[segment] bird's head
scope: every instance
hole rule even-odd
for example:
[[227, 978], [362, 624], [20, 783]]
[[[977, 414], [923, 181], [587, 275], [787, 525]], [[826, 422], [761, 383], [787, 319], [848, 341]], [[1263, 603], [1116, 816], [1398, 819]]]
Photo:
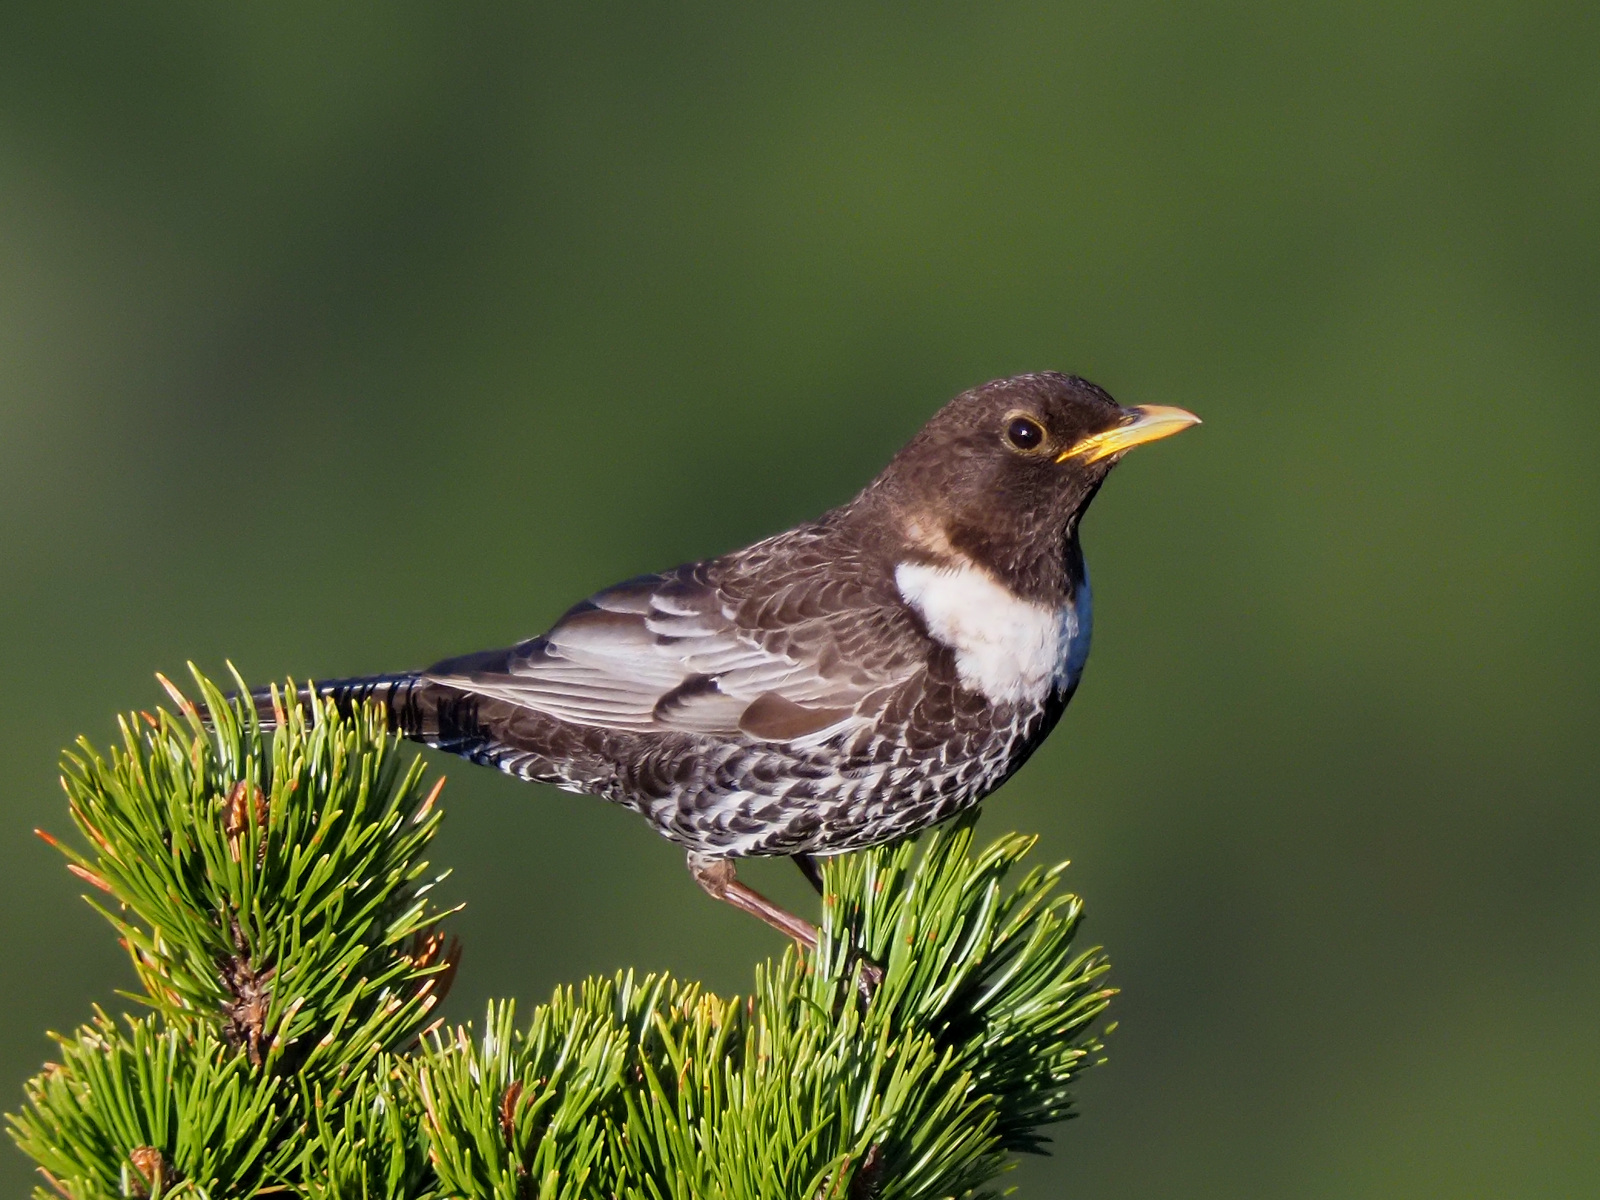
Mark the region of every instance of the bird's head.
[[1045, 371], [991, 382], [962, 393], [943, 407], [890, 463], [871, 489], [891, 505], [910, 540], [934, 558], [957, 554], [983, 565], [1019, 591], [1048, 591], [1058, 586], [1064, 548], [1075, 534], [1079, 519], [1111, 469], [1129, 449], [1180, 432], [1199, 420], [1182, 409], [1157, 406], [1121, 407], [1100, 387], [1074, 376]]

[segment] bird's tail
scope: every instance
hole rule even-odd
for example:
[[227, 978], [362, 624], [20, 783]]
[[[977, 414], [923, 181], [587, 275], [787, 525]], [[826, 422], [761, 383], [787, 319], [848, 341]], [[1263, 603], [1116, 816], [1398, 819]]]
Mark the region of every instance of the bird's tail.
[[[608, 770], [603, 760], [582, 755], [583, 746], [555, 746], [553, 740], [560, 736], [559, 722], [492, 700], [486, 710], [483, 697], [442, 682], [427, 672], [407, 672], [247, 690], [241, 679], [239, 690], [216, 699], [233, 703], [247, 696], [263, 728], [272, 729], [284, 722], [288, 706], [299, 706], [314, 722], [322, 709], [319, 701], [332, 700], [340, 712], [349, 716], [364, 707], [378, 707], [390, 732], [522, 777], [582, 791]], [[192, 711], [208, 725], [212, 721], [206, 703], [188, 700], [163, 678], [163, 683], [180, 707]]]
[[249, 693], [250, 700], [263, 727], [272, 728], [283, 721], [285, 705], [297, 704], [314, 716], [318, 707], [315, 701], [331, 699], [342, 714], [349, 715], [366, 706], [375, 706], [382, 711], [392, 732], [415, 738], [427, 738], [438, 733], [439, 692], [451, 691], [435, 684], [419, 673], [410, 672], [330, 680], [289, 688], [283, 686], [256, 688]]
[[325, 681], [298, 687], [291, 693], [285, 689], [260, 688], [250, 691], [251, 701], [264, 728], [273, 728], [283, 719], [283, 705], [296, 702], [315, 719], [319, 701], [331, 700], [346, 717], [367, 706], [380, 709], [391, 733], [535, 779], [548, 776], [542, 756], [509, 743], [481, 710], [479, 698], [418, 671]]

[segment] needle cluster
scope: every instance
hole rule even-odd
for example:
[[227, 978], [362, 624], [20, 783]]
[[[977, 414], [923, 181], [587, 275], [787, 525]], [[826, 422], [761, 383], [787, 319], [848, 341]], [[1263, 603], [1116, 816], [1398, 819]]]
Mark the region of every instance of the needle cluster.
[[[376, 711], [342, 717], [331, 703], [311, 716], [292, 704], [272, 730], [197, 674], [200, 702], [123, 720], [121, 745], [104, 755], [82, 741], [63, 763], [71, 815], [87, 846], [59, 845], [131, 955], [144, 1015], [116, 1020], [104, 1014], [57, 1041], [59, 1057], [26, 1085], [26, 1106], [7, 1118], [13, 1138], [40, 1166], [39, 1200], [290, 1195], [320, 1200], [521, 1200], [590, 1197], [753, 1200], [980, 1197], [1018, 1153], [1041, 1150], [1044, 1128], [1072, 1114], [1069, 1085], [1102, 1049], [1096, 1025], [1109, 1000], [1102, 954], [1073, 948], [1082, 903], [1057, 889], [1062, 868], [1018, 870], [1033, 839], [1009, 834], [977, 850], [970, 817], [910, 842], [826, 861], [820, 946], [759, 966], [750, 997], [723, 999], [663, 975], [628, 972], [562, 989], [520, 1022], [513, 1002], [490, 1003], [481, 1028], [444, 1026], [432, 1011], [448, 989], [460, 956], [429, 893], [440, 878], [422, 858], [442, 816], [416, 757], [407, 762]], [[863, 955], [885, 967], [883, 984], [863, 1002], [857, 979]]]

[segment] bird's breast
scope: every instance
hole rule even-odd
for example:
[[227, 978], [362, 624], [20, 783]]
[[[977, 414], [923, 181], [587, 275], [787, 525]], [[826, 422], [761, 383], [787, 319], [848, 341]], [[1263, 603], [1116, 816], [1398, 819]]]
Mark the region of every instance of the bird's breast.
[[895, 580], [902, 599], [918, 613], [932, 638], [952, 649], [962, 685], [981, 694], [992, 704], [1041, 704], [1052, 691], [1071, 691], [1088, 655], [1090, 632], [1090, 596], [1086, 577], [1072, 598], [1056, 607], [1019, 597], [983, 569], [965, 562], [942, 566], [903, 561], [896, 569]]

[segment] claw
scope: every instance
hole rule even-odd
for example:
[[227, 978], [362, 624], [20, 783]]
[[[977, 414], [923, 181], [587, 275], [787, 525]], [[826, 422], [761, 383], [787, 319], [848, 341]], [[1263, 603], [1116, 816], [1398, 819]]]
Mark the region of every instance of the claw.
[[885, 977], [884, 969], [865, 955], [857, 955], [856, 960], [857, 972], [857, 986], [864, 1003], [870, 1004]]

